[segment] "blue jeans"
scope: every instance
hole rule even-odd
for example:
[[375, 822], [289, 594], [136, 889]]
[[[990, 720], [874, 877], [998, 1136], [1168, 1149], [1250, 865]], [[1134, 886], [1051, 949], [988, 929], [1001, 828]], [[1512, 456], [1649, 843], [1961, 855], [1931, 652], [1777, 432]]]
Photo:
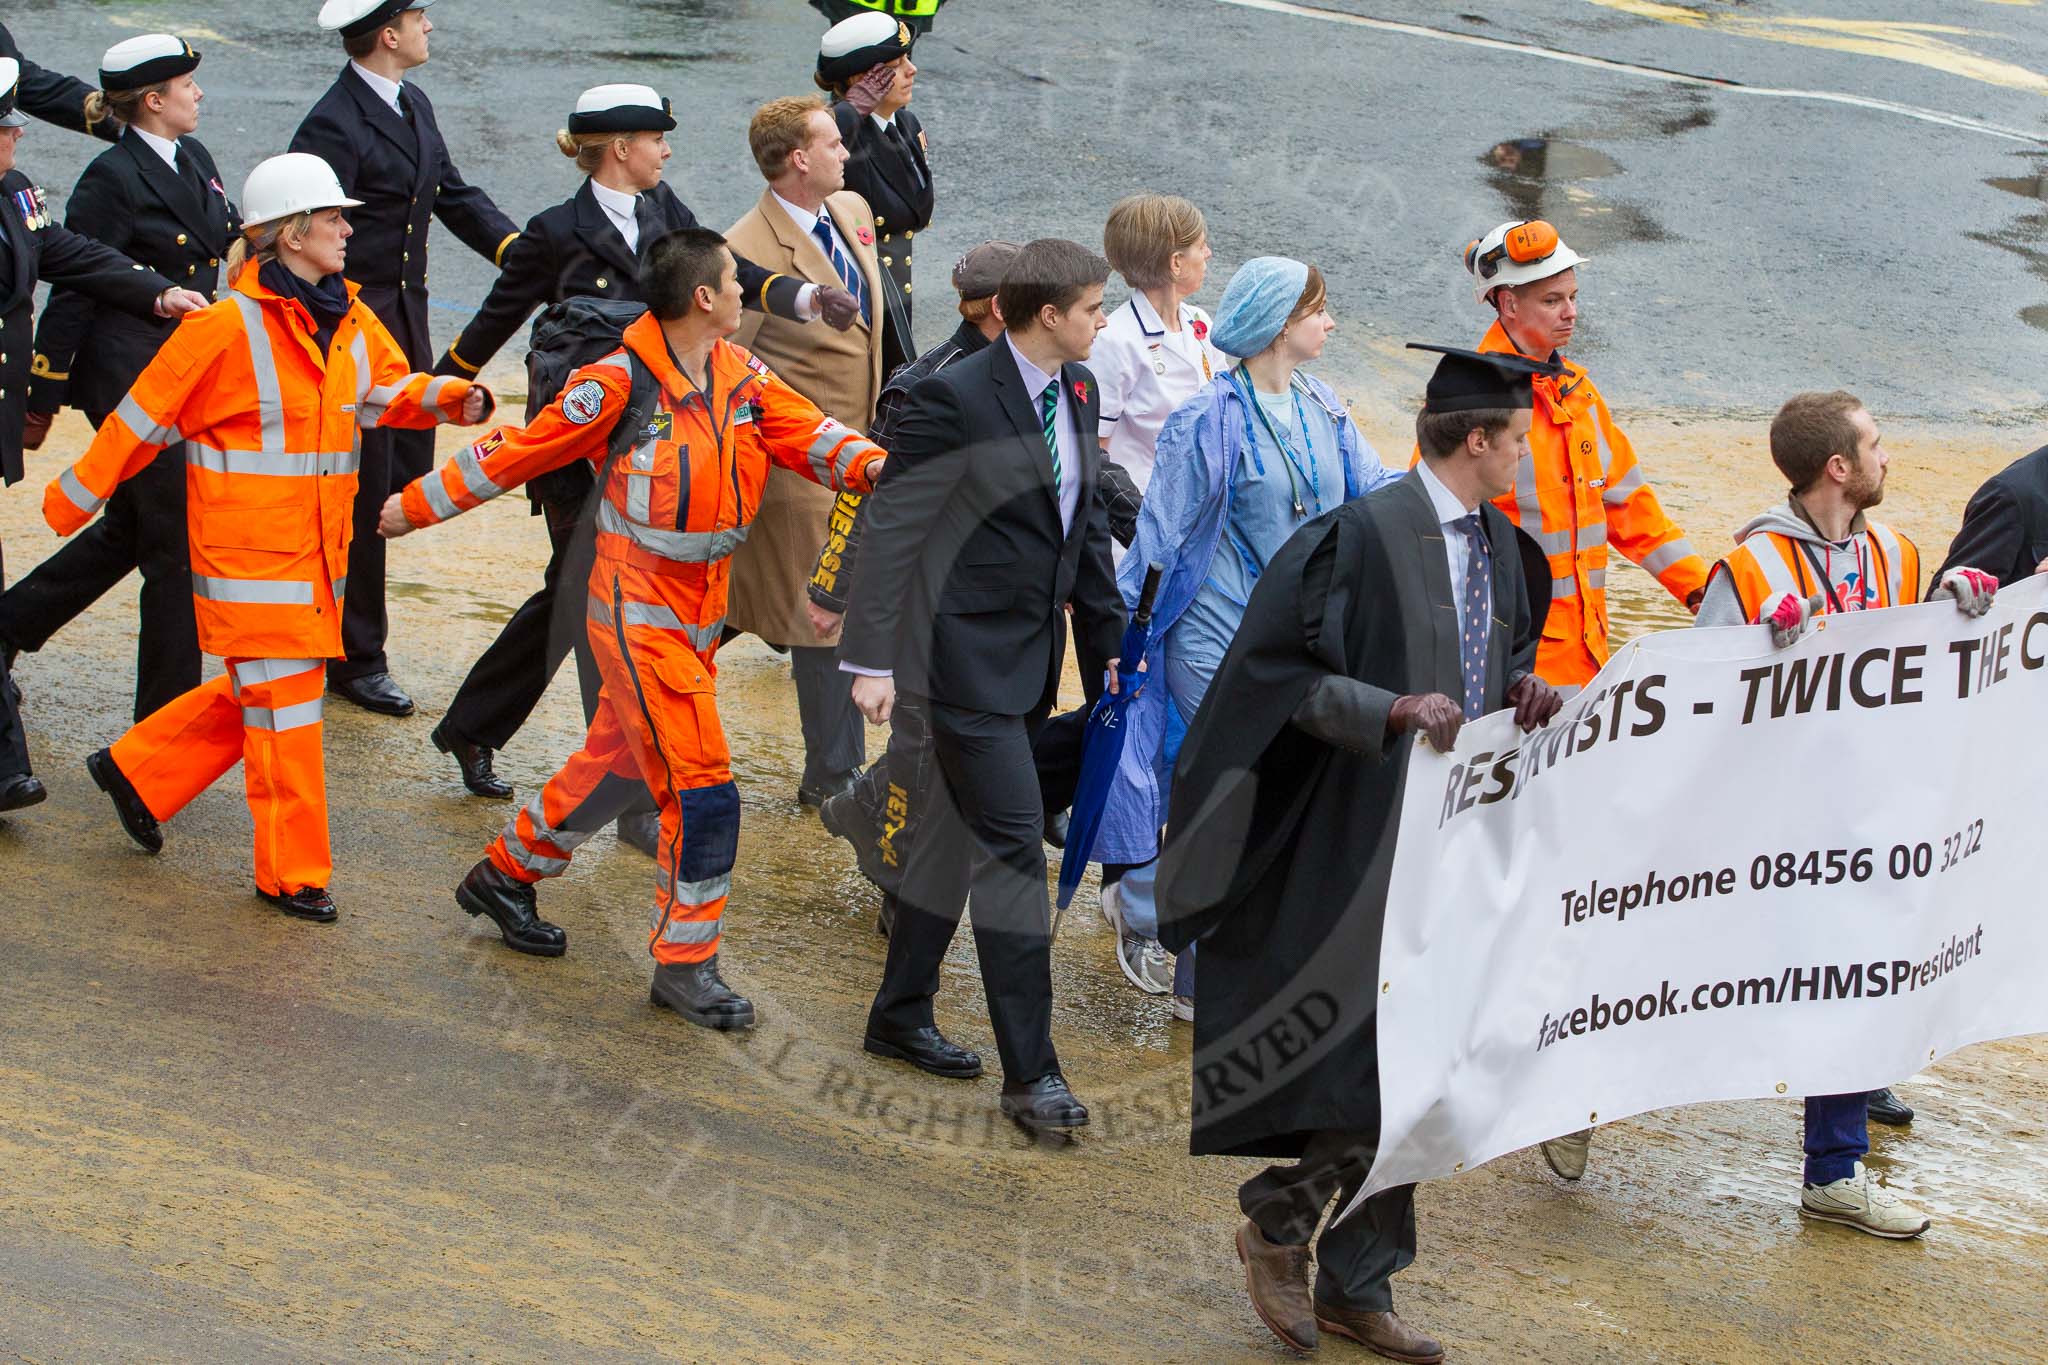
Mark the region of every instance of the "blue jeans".
[[1853, 1176], [1855, 1165], [1868, 1153], [1867, 1091], [1854, 1094], [1810, 1097], [1804, 1100], [1804, 1182], [1810, 1185], [1824, 1185]]

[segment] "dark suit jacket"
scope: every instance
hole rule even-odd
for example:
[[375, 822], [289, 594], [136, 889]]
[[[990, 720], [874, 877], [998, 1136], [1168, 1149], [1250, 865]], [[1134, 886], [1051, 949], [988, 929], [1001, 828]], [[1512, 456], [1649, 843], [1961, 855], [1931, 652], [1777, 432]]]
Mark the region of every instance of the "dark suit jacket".
[[350, 66], [314, 106], [293, 137], [289, 151], [318, 154], [334, 169], [346, 194], [365, 202], [347, 215], [355, 233], [348, 246], [346, 277], [362, 286], [360, 296], [397, 339], [415, 369], [428, 370], [433, 359], [428, 320], [428, 237], [431, 218], [436, 217], [462, 241], [494, 264], [501, 264], [519, 231], [482, 190], [466, 183], [453, 163], [426, 95], [410, 81], [401, 86], [413, 117], [408, 124], [359, 77]]
[[[437, 372], [473, 377], [538, 308], [575, 296], [643, 301], [636, 257], [598, 203], [587, 178], [572, 197], [535, 215], [505, 253], [502, 270], [486, 299], [443, 356]], [[736, 264], [746, 307], [796, 320], [795, 300], [805, 281], [770, 271], [742, 258]], [[654, 199], [666, 232], [701, 226], [693, 213], [665, 182], [646, 192]]]
[[26, 113], [72, 131], [86, 132], [110, 141], [115, 140], [120, 131], [120, 123], [110, 118], [88, 125], [84, 111], [85, 100], [95, 89], [81, 80], [46, 69], [23, 56], [4, 24], [0, 24], [0, 57], [14, 58], [20, 65], [17, 104]]
[[[180, 152], [193, 169], [190, 177], [181, 176], [138, 136], [130, 135], [101, 154], [86, 168], [66, 205], [66, 228], [108, 245], [179, 284], [214, 298], [220, 264], [241, 223], [208, 149], [191, 136], [180, 139]], [[89, 414], [111, 412], [177, 324], [170, 319], [139, 319], [121, 310], [99, 309], [89, 297], [74, 290], [53, 290], [37, 327], [30, 411], [52, 413], [67, 404]]]
[[1962, 523], [1936, 576], [1956, 566], [1976, 568], [2009, 582], [2028, 577], [2048, 554], [2048, 447], [2042, 447], [2012, 463], [1981, 486], [1966, 506]]
[[17, 196], [34, 192], [30, 179], [17, 169], [0, 176], [0, 228], [7, 235], [6, 260], [0, 263], [0, 478], [11, 485], [23, 475], [21, 440], [33, 354], [32, 313], [33, 291], [39, 280], [84, 291], [100, 303], [143, 317], [153, 316], [154, 300], [173, 283], [102, 244], [53, 223], [33, 231], [27, 226]]
[[1065, 604], [1073, 604], [1076, 629], [1104, 659], [1117, 655], [1124, 613], [1112, 574], [1106, 514], [1095, 491], [1102, 456], [1097, 442], [1098, 392], [1086, 367], [1066, 364], [1057, 380], [1067, 388], [1078, 431], [1081, 497], [1071, 530], [1062, 532], [1043, 431], [1007, 343], [998, 342], [934, 374], [913, 390], [896, 433], [882, 484], [868, 508], [865, 544], [845, 622], [839, 658], [857, 666], [894, 672], [899, 689], [956, 707], [1004, 715], [1029, 715], [1050, 705], [1063, 658]]

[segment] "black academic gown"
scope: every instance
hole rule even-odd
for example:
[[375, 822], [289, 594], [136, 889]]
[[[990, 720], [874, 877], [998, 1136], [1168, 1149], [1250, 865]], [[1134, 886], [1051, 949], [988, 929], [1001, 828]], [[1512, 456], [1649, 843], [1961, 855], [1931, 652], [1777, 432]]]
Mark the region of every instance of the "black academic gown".
[[[1376, 1130], [1380, 1099], [1372, 1023], [1379, 998], [1376, 966], [1411, 736], [1371, 744], [1366, 751], [1339, 748], [1298, 728], [1295, 712], [1326, 676], [1357, 679], [1358, 732], [1382, 738], [1387, 715], [1398, 696], [1438, 691], [1460, 699], [1459, 624], [1440, 526], [1417, 472], [1306, 524], [1278, 552], [1258, 581], [1239, 630], [1181, 750], [1173, 785], [1158, 891], [1162, 943], [1178, 952], [1199, 939], [1200, 1006], [1195, 1019], [1193, 1153], [1297, 1157], [1311, 1132]], [[1488, 504], [1482, 513], [1494, 560], [1485, 706], [1497, 710], [1512, 682], [1532, 670], [1544, 606], [1530, 600], [1516, 528]]]

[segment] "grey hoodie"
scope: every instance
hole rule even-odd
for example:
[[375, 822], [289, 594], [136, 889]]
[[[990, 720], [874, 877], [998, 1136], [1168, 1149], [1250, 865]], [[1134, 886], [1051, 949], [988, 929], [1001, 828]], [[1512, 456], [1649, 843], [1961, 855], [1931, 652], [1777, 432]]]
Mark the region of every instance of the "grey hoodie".
[[[1765, 511], [1738, 530], [1734, 538], [1739, 545], [1749, 537], [1766, 532], [1778, 533], [1800, 543], [1813, 579], [1826, 576], [1834, 588], [1834, 598], [1825, 602], [1824, 611], [1860, 609], [1853, 604], [1860, 599], [1862, 608], [1877, 607], [1882, 601], [1881, 589], [1866, 580], [1878, 572], [1880, 561], [1868, 544], [1866, 515], [1857, 512], [1846, 540], [1831, 543], [1819, 532], [1794, 498], [1788, 496], [1785, 504]], [[1717, 572], [1712, 576], [1696, 618], [1696, 626], [1749, 625], [1729, 573]], [[1774, 549], [1759, 547], [1759, 553], [1775, 553]]]

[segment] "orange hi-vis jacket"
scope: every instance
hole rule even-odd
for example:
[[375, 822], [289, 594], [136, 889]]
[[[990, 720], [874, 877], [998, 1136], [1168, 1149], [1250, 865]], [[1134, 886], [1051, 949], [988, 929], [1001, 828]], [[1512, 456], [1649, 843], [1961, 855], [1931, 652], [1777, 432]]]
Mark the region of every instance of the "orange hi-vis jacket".
[[[881, 448], [825, 414], [744, 349], [720, 339], [709, 353], [709, 389], [702, 394], [673, 364], [658, 321], [648, 313], [627, 327], [623, 342], [659, 382], [654, 411], [635, 446], [613, 462], [596, 510], [596, 558], [590, 583], [593, 613], [607, 621], [622, 611], [621, 626], [650, 625], [680, 631], [707, 660], [717, 646], [726, 613], [732, 554], [746, 538], [774, 463], [825, 486], [865, 492], [873, 488], [868, 466], [885, 455]], [[572, 373], [559, 397], [523, 428], [499, 427], [403, 490], [404, 513], [415, 527], [433, 525], [542, 473], [582, 458], [602, 467], [614, 426], [629, 402], [631, 369], [623, 350]]]
[[[1535, 660], [1538, 676], [1555, 685], [1584, 685], [1609, 658], [1606, 580], [1610, 545], [1657, 578], [1681, 602], [1705, 587], [1710, 567], [1666, 513], [1644, 477], [1631, 444], [1615, 425], [1604, 400], [1584, 369], [1559, 355], [1566, 372], [1561, 377], [1537, 376], [1530, 453], [1519, 465], [1515, 487], [1494, 504], [1542, 547], [1551, 566], [1551, 601]], [[1479, 345], [1480, 351], [1510, 353], [1516, 349], [1497, 320]]]
[[184, 317], [81, 457], [46, 488], [43, 515], [65, 536], [83, 527], [123, 480], [141, 471], [164, 446], [185, 442], [189, 544], [199, 643], [211, 655], [251, 659], [338, 658], [343, 652], [338, 603], [345, 586], [363, 428], [424, 428], [459, 419], [472, 382], [412, 372], [397, 343], [348, 283], [351, 302], [324, 356], [316, 348], [314, 320], [301, 303], [280, 296], [258, 280], [259, 263], [251, 260], [222, 300]]
[[1875, 609], [1919, 602], [1920, 565], [1917, 548], [1910, 539], [1881, 523], [1866, 520], [1860, 550], [1868, 556], [1868, 575], [1859, 575], [1863, 596], [1853, 604], [1839, 603], [1825, 572], [1792, 537], [1765, 530], [1746, 535], [1732, 552], [1714, 568], [1716, 573], [1726, 573], [1741, 605], [1744, 620], [1756, 624], [1764, 604], [1784, 593], [1821, 598], [1823, 614], [1841, 610]]

